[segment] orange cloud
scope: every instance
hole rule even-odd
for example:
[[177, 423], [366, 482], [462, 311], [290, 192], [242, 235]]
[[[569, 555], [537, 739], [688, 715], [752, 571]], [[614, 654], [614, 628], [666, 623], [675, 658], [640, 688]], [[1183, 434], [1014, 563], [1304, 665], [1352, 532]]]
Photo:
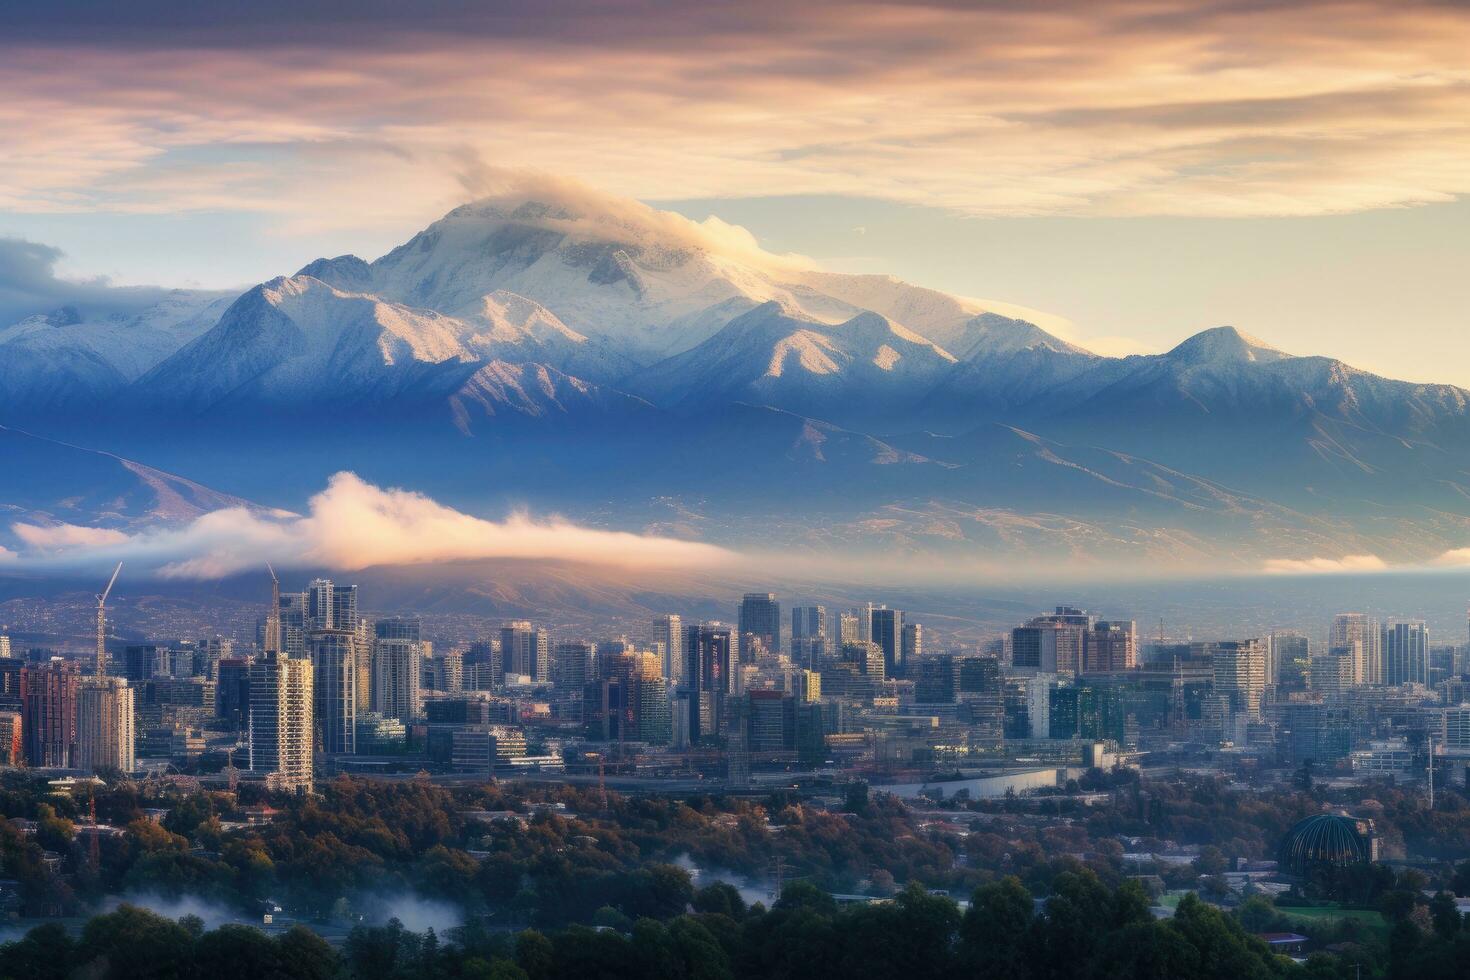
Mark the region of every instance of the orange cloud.
[[0, 207], [14, 210], [235, 208], [277, 215], [286, 228], [422, 221], [461, 199], [465, 152], [498, 164], [570, 173], [633, 197], [840, 192], [941, 205], [980, 215], [1041, 213], [1239, 215], [1316, 214], [1447, 200], [1470, 191], [1470, 12], [1460, 5], [1339, 0], [1288, 4], [1176, 0], [1102, 0], [1094, 3], [979, 4], [755, 3], [739, 5], [591, 4], [560, 17], [521, 5], [403, 7], [400, 21], [376, 8], [331, 18], [292, 6], [292, 32], [266, 31], [208, 3], [184, 21], [20, 22], [0, 42], [0, 126], [10, 135], [0, 153]]
[[350, 572], [377, 565], [400, 566], [452, 561], [503, 558], [558, 560], [628, 568], [716, 567], [733, 559], [731, 553], [707, 544], [582, 527], [556, 518], [540, 520], [518, 513], [498, 522], [467, 515], [414, 492], [375, 487], [349, 472], [335, 474], [325, 490], [311, 498], [306, 516], [261, 513], [238, 507], [208, 513], [184, 526], [129, 533], [61, 525], [45, 527], [17, 523], [11, 528], [27, 549], [4, 558], [23, 567], [72, 567], [123, 560], [152, 569], [164, 577], [213, 579], [270, 562], [287, 567], [321, 567]]

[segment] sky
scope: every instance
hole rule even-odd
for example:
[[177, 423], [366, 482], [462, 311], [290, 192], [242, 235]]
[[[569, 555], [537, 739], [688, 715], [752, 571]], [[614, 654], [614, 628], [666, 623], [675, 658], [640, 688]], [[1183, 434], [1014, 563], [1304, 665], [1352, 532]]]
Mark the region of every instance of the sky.
[[1165, 349], [1197, 330], [1227, 322], [1294, 353], [1329, 353], [1381, 374], [1470, 385], [1470, 233], [1470, 7], [1461, 2], [1146, 0], [930, 3], [675, 3], [634, 0], [542, 2], [175, 3], [20, 0], [7, 6], [0, 53], [0, 235], [45, 245], [61, 275], [126, 285], [243, 285], [296, 269], [319, 254], [379, 255], [470, 195], [471, 176], [486, 165], [564, 175], [701, 218], [712, 213], [750, 228], [769, 249], [804, 253], [835, 269], [891, 272], [924, 285], [1046, 310], [1072, 321], [1070, 338], [1107, 354]]

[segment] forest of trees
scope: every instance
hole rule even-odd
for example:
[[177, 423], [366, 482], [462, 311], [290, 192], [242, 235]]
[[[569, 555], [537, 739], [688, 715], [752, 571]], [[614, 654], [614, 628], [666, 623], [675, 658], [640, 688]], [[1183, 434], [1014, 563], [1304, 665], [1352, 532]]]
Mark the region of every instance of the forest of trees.
[[1239, 919], [1188, 895], [1171, 918], [1159, 921], [1151, 914], [1147, 897], [1134, 881], [1110, 890], [1090, 871], [1061, 873], [1041, 910], [1018, 879], [1006, 878], [977, 889], [966, 910], [913, 884], [888, 901], [840, 908], [832, 897], [807, 883], [790, 884], [770, 908], [745, 906], [735, 889], [719, 883], [693, 894], [687, 910], [594, 928], [490, 933], [470, 927], [446, 943], [432, 933], [414, 934], [396, 924], [355, 929], [339, 952], [301, 926], [274, 938], [250, 927], [228, 925], [206, 932], [197, 920], [174, 922], [130, 905], [91, 920], [75, 940], [59, 925], [44, 926], [0, 949], [0, 977], [31, 980], [89, 977], [224, 980], [370, 980], [597, 980], [601, 978], [686, 978], [690, 980], [856, 980], [903, 977], [913, 980], [972, 977], [990, 980], [1089, 980], [1097, 977], [1142, 980], [1263, 980], [1274, 977], [1333, 978], [1354, 975], [1433, 980], [1464, 977], [1470, 961], [1470, 934], [1445, 918], [1424, 932], [1407, 917], [1395, 926], [1386, 949], [1347, 958], [1318, 953], [1299, 966], [1248, 934]]
[[[32, 822], [0, 821], [0, 875], [18, 882], [22, 913], [86, 915], [108, 896], [186, 896], [229, 906], [255, 922], [265, 898], [280, 902], [299, 921], [354, 922], [356, 896], [401, 893], [452, 903], [469, 925], [451, 935], [417, 935], [397, 926], [358, 926], [339, 952], [302, 927], [274, 937], [241, 925], [206, 932], [197, 921], [172, 922], [130, 906], [91, 919], [78, 938], [51, 924], [0, 950], [0, 976], [228, 976], [238, 963], [265, 964], [251, 976], [492, 976], [633, 975], [656, 961], [668, 976], [875, 975], [891, 947], [932, 974], [1042, 978], [1090, 971], [1099, 976], [1209, 976], [1225, 950], [1239, 961], [1231, 972], [1263, 976], [1291, 970], [1247, 933], [1302, 930], [1333, 953], [1311, 965], [1314, 975], [1439, 976], [1445, 962], [1465, 968], [1465, 936], [1450, 926], [1451, 893], [1470, 894], [1470, 865], [1448, 861], [1470, 833], [1470, 807], [1457, 793], [1445, 792], [1432, 813], [1412, 795], [1377, 786], [1371, 806], [1388, 846], [1429, 859], [1397, 872], [1382, 864], [1316, 877], [1275, 902], [1256, 895], [1229, 913], [1187, 898], [1172, 921], [1156, 923], [1133, 875], [1158, 872], [1168, 885], [1222, 898], [1228, 857], [1267, 857], [1286, 828], [1328, 802], [1319, 789], [1242, 795], [1207, 777], [1148, 784], [1122, 773], [1093, 782], [1113, 791], [1111, 805], [1084, 807], [1063, 795], [1038, 810], [1019, 801], [909, 805], [854, 785], [840, 809], [831, 812], [776, 793], [763, 799], [610, 797], [566, 787], [483, 786], [449, 790], [422, 783], [337, 779], [313, 797], [269, 799], [281, 811], [269, 824], [242, 826], [243, 807], [265, 797], [119, 786], [97, 793], [97, 817], [122, 831], [104, 838], [93, 856], [78, 830], [87, 820], [87, 801], [52, 794], [44, 781], [15, 772], [0, 778], [0, 813]], [[729, 885], [698, 888], [685, 868], [690, 863], [760, 877], [779, 865], [790, 884], [771, 908], [747, 907]], [[1303, 925], [1290, 907], [1326, 900], [1384, 914], [1373, 929], [1354, 918]], [[1146, 852], [1171, 842], [1200, 848], [1193, 862], [1150, 867], [1124, 860], [1120, 834]], [[838, 910], [829, 892], [897, 896], [890, 902]], [[935, 891], [976, 897], [967, 914]], [[936, 828], [922, 813], [938, 809], [950, 830]], [[908, 941], [919, 934], [935, 939], [927, 954]], [[154, 946], [132, 973], [120, 964]]]

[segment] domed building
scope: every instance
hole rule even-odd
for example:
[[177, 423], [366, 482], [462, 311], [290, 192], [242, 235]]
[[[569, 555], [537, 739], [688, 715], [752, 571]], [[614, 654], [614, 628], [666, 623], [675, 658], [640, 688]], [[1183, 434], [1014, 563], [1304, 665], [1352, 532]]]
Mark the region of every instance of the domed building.
[[1305, 877], [1312, 869], [1322, 867], [1342, 867], [1373, 862], [1377, 856], [1377, 843], [1371, 820], [1362, 820], [1342, 815], [1325, 813], [1306, 818], [1299, 822], [1284, 836], [1278, 849], [1278, 868], [1285, 873]]

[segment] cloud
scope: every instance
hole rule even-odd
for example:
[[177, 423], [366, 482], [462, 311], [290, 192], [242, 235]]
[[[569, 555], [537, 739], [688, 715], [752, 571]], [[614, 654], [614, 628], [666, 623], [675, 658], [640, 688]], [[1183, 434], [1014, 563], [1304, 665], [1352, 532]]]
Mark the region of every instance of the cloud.
[[667, 4], [646, 0], [537, 5], [263, 3], [91, 5], [85, 18], [63, 5], [20, 5], [0, 41], [1, 208], [33, 211], [230, 209], [270, 214], [291, 227], [337, 227], [422, 219], [462, 199], [463, 151], [505, 167], [544, 166], [632, 196], [662, 198], [815, 193], [859, 195], [949, 207], [972, 214], [1272, 215], [1330, 213], [1442, 201], [1470, 192], [1469, 9], [1439, 2], [1191, 0], [986, 3]]
[[62, 278], [56, 274], [56, 266], [64, 255], [60, 250], [48, 245], [15, 238], [0, 238], [0, 328], [31, 314], [49, 313], [68, 308], [80, 315], [103, 312], [120, 313], [137, 312], [160, 301], [168, 291], [157, 287], [114, 287], [104, 278], [77, 280]]
[[1344, 556], [1340, 558], [1270, 559], [1265, 562], [1263, 570], [1268, 575], [1296, 575], [1347, 574], [1384, 571], [1390, 570], [1389, 564], [1377, 556], [1369, 554]]
[[1455, 568], [1470, 567], [1470, 547], [1447, 550], [1429, 563], [1432, 567], [1441, 568]]
[[468, 148], [461, 151], [462, 168], [457, 179], [477, 203], [511, 211], [528, 202], [551, 205], [553, 211], [525, 218], [525, 223], [554, 229], [574, 239], [596, 241], [642, 239], [706, 252], [757, 268], [817, 268], [814, 260], [800, 255], [771, 253], [763, 249], [751, 231], [711, 215], [700, 223], [677, 213], [655, 209], [631, 198], [612, 195], [572, 178], [536, 171], [516, 170], [488, 165]]
[[271, 561], [280, 567], [302, 567], [352, 571], [373, 567], [499, 558], [555, 560], [638, 568], [714, 567], [732, 559], [730, 552], [705, 544], [588, 528], [554, 518], [539, 520], [518, 513], [498, 523], [462, 513], [415, 492], [376, 487], [345, 471], [332, 477], [326, 489], [311, 498], [305, 516], [262, 513], [239, 507], [210, 512], [181, 527], [152, 529], [130, 534], [69, 526], [14, 525], [12, 530], [26, 546], [11, 562], [27, 570], [70, 569], [124, 560], [168, 578], [216, 579]]
[[18, 538], [30, 549], [37, 552], [64, 552], [80, 548], [107, 547], [126, 544], [130, 537], [122, 531], [65, 524], [43, 526], [22, 524], [16, 524], [11, 528]]

